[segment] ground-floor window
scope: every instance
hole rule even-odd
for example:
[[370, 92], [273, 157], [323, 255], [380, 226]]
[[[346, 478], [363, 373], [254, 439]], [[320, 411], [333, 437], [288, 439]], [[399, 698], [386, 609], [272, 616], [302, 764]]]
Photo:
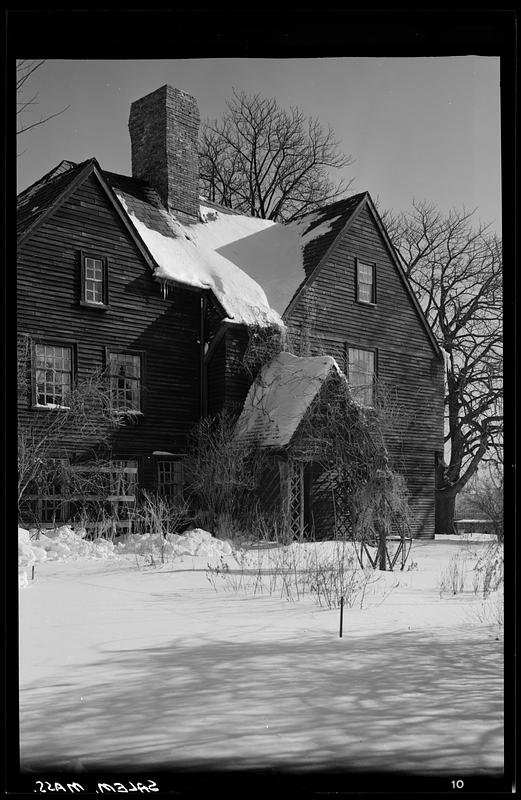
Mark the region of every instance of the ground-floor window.
[[76, 521], [86, 528], [89, 534], [107, 537], [131, 531], [133, 512], [137, 500], [139, 473], [137, 459], [112, 459], [73, 465], [71, 469], [72, 473], [71, 483], [74, 487], [72, 496], [74, 513]]
[[170, 499], [182, 499], [185, 478], [184, 471], [184, 466], [180, 460], [159, 460], [157, 463], [157, 490], [160, 495]]
[[40, 523], [45, 526], [64, 523], [68, 520], [70, 508], [70, 497], [68, 477], [68, 463], [66, 459], [51, 458], [45, 461], [38, 475], [28, 485], [21, 501], [21, 516], [26, 524]]

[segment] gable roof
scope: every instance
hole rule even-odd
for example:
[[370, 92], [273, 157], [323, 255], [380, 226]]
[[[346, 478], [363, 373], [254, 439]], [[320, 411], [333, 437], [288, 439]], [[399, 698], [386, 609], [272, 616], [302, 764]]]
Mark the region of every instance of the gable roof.
[[238, 214], [232, 210], [201, 199], [201, 221], [187, 226], [195, 241], [218, 252], [242, 268], [262, 286], [272, 307], [287, 319], [303, 290], [313, 282], [327, 263], [331, 253], [365, 207], [369, 208], [399, 276], [437, 357], [442, 358], [441, 351], [421, 308], [368, 191], [332, 203], [317, 211], [310, 212], [296, 222], [284, 224]]
[[383, 239], [389, 254], [396, 268], [404, 289], [412, 304], [426, 333], [434, 352], [439, 359], [443, 359], [443, 353], [424, 314], [420, 304], [408, 280], [401, 262], [369, 193], [365, 192], [361, 195], [355, 195], [352, 199], [358, 198], [358, 202], [351, 208], [344, 218], [344, 223], [336, 228], [336, 235], [329, 236], [329, 245], [320, 249], [320, 253], [313, 269], [309, 272], [286, 309], [284, 313], [285, 318], [289, 315], [305, 288], [313, 282], [327, 263], [330, 254], [334, 249], [339, 240], [349, 229], [364, 208], [368, 208]]
[[201, 199], [201, 220], [185, 226], [192, 237], [198, 244], [216, 251], [245, 271], [262, 286], [272, 307], [282, 315], [299, 289], [313, 271], [323, 256], [365, 197], [364, 193], [331, 204], [317, 211], [310, 212], [296, 222], [283, 224], [260, 218], [247, 216]]
[[217, 303], [231, 323], [283, 326], [280, 316], [270, 307], [263, 289], [242, 269], [219, 254], [196, 244], [182, 224], [164, 208], [156, 192], [144, 182], [111, 173], [104, 173], [94, 158], [77, 165], [65, 161], [18, 197], [18, 234], [20, 243], [29, 235], [54, 211], [59, 207], [82, 181], [92, 173], [96, 176], [109, 200], [158, 279], [213, 293]]
[[262, 448], [280, 448], [290, 444], [307, 412], [325, 384], [332, 374], [343, 376], [334, 358], [328, 356], [298, 357], [286, 352], [281, 352], [263, 367], [249, 391], [235, 429], [236, 435], [239, 440], [256, 444]]
[[115, 208], [158, 279], [212, 292], [230, 322], [242, 324], [281, 325], [280, 315], [288, 316], [304, 289], [315, 280], [341, 237], [366, 206], [371, 212], [401, 279], [437, 356], [441, 359], [442, 353], [405, 274], [401, 263], [368, 192], [363, 192], [330, 204], [317, 211], [310, 212], [296, 222], [284, 224], [244, 215], [205, 200], [201, 201], [199, 222], [182, 223], [165, 208], [157, 192], [144, 181], [101, 170], [95, 158], [77, 164], [64, 160], [18, 197], [17, 233], [21, 240], [35, 229], [74, 189], [91, 171], [95, 172]]
[[111, 173], [104, 173], [132, 224], [152, 255], [157, 266], [154, 273], [157, 278], [198, 289], [210, 290], [225, 313], [228, 321], [238, 324], [283, 325], [279, 315], [270, 306], [263, 288], [242, 268], [212, 248], [193, 238], [191, 226], [181, 222], [176, 216], [165, 209], [157, 193], [143, 182]]
[[85, 161], [79, 164], [63, 160], [60, 164], [22, 192], [17, 199], [17, 236], [22, 236], [38, 222], [40, 218], [50, 210], [63, 194], [75, 181], [89, 161]]

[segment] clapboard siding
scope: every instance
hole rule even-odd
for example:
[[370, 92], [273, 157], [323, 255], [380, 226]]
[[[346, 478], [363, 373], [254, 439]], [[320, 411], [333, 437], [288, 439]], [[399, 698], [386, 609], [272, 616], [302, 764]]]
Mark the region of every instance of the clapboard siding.
[[[350, 346], [377, 350], [378, 383], [387, 394], [389, 406], [396, 418], [394, 431], [387, 438], [392, 463], [406, 478], [414, 517], [412, 530], [416, 536], [434, 536], [435, 451], [443, 451], [443, 366], [436, 354], [420, 317], [410, 298], [386, 244], [369, 209], [365, 207], [352, 222], [329, 256], [326, 264], [317, 271], [291, 308], [286, 320], [294, 352], [301, 355], [326, 353], [335, 357], [341, 369], [346, 370], [345, 358], [346, 348]], [[376, 264], [377, 284], [377, 303], [375, 307], [356, 302], [356, 258]]]
[[[177, 288], [164, 299], [159, 283], [153, 279], [151, 271], [96, 178], [92, 174], [73, 193], [38, 229], [23, 242], [18, 254], [17, 277], [18, 330], [35, 338], [64, 340], [75, 343], [79, 379], [84, 378], [94, 369], [105, 364], [105, 347], [140, 350], [146, 352], [146, 371], [144, 385], [145, 414], [134, 424], [128, 424], [113, 433], [111, 440], [115, 454], [141, 457], [144, 485], [153, 481], [153, 450], [176, 452], [183, 451], [187, 434], [200, 416], [200, 299], [198, 293]], [[108, 258], [109, 310], [82, 307], [79, 303], [81, 284], [80, 251]], [[29, 396], [20, 398], [19, 413], [20, 424], [32, 424], [49, 411], [31, 410]], [[67, 436], [64, 441], [67, 448], [77, 451], [93, 446], [94, 442]]]

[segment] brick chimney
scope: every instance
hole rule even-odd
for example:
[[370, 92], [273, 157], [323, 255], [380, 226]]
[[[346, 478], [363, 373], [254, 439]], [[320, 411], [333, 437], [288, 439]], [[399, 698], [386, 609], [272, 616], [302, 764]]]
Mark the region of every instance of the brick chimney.
[[132, 158], [132, 176], [146, 181], [156, 189], [167, 209], [183, 217], [197, 218], [199, 213], [199, 170], [198, 147], [199, 112], [195, 98], [176, 88], [166, 85], [131, 104], [129, 123]]

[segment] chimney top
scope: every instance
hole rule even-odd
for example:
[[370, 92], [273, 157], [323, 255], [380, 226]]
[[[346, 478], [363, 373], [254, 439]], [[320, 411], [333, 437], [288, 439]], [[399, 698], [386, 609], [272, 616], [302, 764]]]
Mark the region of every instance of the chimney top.
[[132, 176], [149, 182], [156, 190], [167, 208], [181, 217], [197, 218], [199, 213], [199, 177], [198, 134], [200, 118], [196, 100], [187, 93], [171, 86], [165, 85], [131, 104], [129, 123], [132, 157]]

